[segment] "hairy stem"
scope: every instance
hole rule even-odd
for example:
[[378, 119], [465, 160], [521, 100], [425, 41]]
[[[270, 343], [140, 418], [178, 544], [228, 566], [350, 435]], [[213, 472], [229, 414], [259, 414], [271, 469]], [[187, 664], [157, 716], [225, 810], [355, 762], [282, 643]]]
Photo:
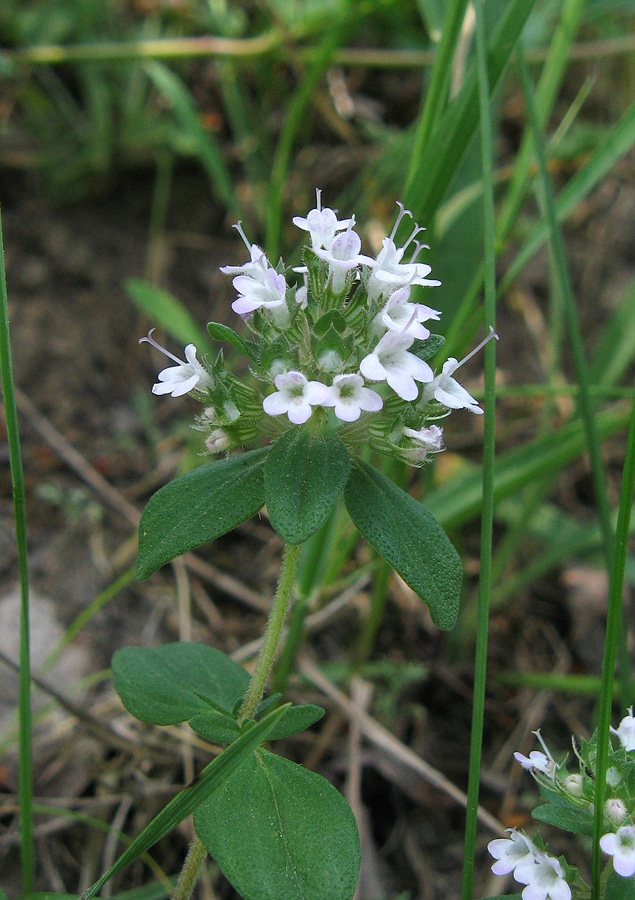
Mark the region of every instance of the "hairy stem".
[[262, 648], [239, 715], [239, 723], [252, 719], [261, 700], [272, 668], [295, 580], [301, 545], [286, 545], [285, 547], [278, 586], [273, 601]]
[[205, 847], [196, 836], [192, 842], [191, 842], [185, 862], [179, 876], [178, 882], [173, 895], [172, 900], [189, 900], [197, 883], [203, 863], [207, 855], [207, 851]]

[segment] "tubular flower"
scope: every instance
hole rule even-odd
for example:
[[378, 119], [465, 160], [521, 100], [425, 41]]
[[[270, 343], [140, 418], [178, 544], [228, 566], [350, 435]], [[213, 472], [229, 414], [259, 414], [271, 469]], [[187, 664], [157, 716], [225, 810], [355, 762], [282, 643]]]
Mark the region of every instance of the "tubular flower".
[[611, 728], [611, 732], [617, 736], [620, 743], [627, 752], [635, 749], [635, 718], [633, 715], [633, 709], [631, 706], [627, 716], [622, 719], [617, 729]]
[[345, 422], [353, 422], [360, 418], [361, 411], [376, 412], [383, 408], [383, 400], [376, 392], [364, 386], [363, 378], [356, 374], [337, 375], [333, 380], [328, 401], [324, 402], [322, 406], [333, 406], [336, 417]]
[[571, 900], [571, 889], [565, 879], [561, 862], [545, 853], [539, 853], [532, 861], [519, 864], [514, 871], [514, 878], [521, 884], [527, 885], [522, 892], [523, 900]]
[[455, 371], [472, 357], [487, 343], [494, 337], [498, 341], [498, 337], [492, 329], [489, 336], [483, 341], [460, 362], [454, 358], [450, 358], [444, 363], [441, 374], [436, 377], [426, 388], [424, 394], [424, 399], [430, 399], [434, 397], [439, 403], [450, 409], [466, 409], [477, 414], [483, 414], [483, 410], [478, 405], [477, 401], [452, 377]]
[[177, 365], [168, 367], [159, 372], [157, 381], [152, 388], [152, 392], [157, 395], [169, 394], [173, 397], [178, 397], [188, 393], [196, 388], [202, 390], [211, 385], [212, 380], [209, 374], [197, 359], [195, 346], [191, 343], [185, 347], [186, 362], [184, 362], [161, 346], [152, 338], [152, 334], [155, 329], [151, 329], [147, 336], [139, 339], [139, 343], [148, 342], [166, 356], [175, 361]]
[[310, 418], [313, 411], [312, 407], [326, 405], [330, 399], [330, 393], [328, 387], [317, 381], [308, 381], [302, 373], [297, 371], [291, 371], [275, 377], [275, 385], [278, 390], [263, 399], [263, 409], [268, 416], [276, 416], [286, 413], [290, 422], [297, 425], [302, 424]]
[[431, 382], [434, 376], [431, 368], [427, 363], [408, 351], [414, 341], [414, 337], [409, 333], [389, 331], [381, 338], [373, 352], [362, 359], [359, 367], [364, 378], [373, 381], [386, 381], [396, 394], [406, 401], [415, 400], [419, 394], [415, 382]]
[[354, 223], [354, 218], [339, 221], [335, 212], [329, 208], [321, 208], [321, 190], [317, 189], [316, 194], [316, 208], [310, 211], [306, 217], [294, 217], [292, 221], [297, 227], [309, 232], [313, 250], [330, 250], [338, 232], [348, 228]]
[[622, 826], [614, 833], [607, 833], [600, 838], [600, 847], [604, 852], [613, 857], [613, 866], [616, 873], [623, 877], [632, 877], [635, 873], [635, 826]]
[[515, 870], [519, 865], [532, 863], [539, 852], [533, 843], [526, 835], [513, 829], [509, 829], [510, 839], [497, 839], [488, 843], [488, 852], [496, 861], [492, 866], [492, 872], [499, 876], [507, 875]]
[[416, 339], [425, 340], [430, 336], [430, 330], [421, 323], [431, 320], [439, 320], [440, 312], [422, 304], [409, 303], [410, 287], [406, 286], [394, 292], [383, 309], [378, 315], [375, 320], [376, 327], [393, 331], [406, 331]]

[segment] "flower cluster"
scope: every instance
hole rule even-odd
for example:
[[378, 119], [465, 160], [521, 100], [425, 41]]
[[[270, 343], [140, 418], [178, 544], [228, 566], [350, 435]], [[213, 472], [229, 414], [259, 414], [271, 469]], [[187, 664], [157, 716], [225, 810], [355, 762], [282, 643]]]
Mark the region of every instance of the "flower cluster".
[[[579, 772], [568, 772], [565, 760], [557, 764], [538, 731], [536, 735], [543, 751], [533, 751], [527, 756], [517, 752], [513, 755], [523, 768], [530, 771], [538, 784], [546, 804], [541, 809], [539, 818], [565, 828], [567, 822], [576, 822], [575, 831], [592, 835], [597, 751], [597, 734], [588, 741], [574, 742], [573, 747], [579, 766]], [[635, 718], [632, 707], [616, 729], [610, 729], [617, 742], [609, 744], [609, 754], [606, 778], [606, 796], [603, 811], [605, 833], [600, 840], [600, 847], [611, 859], [614, 872], [625, 879], [635, 876]], [[491, 870], [498, 875], [514, 874], [515, 880], [526, 886], [522, 893], [523, 900], [569, 900], [574, 889], [574, 896], [587, 896], [588, 890], [575, 870], [539, 849], [530, 838], [514, 829], [509, 838], [493, 840], [487, 847], [495, 860]]]
[[559, 860], [538, 849], [532, 841], [521, 832], [511, 829], [509, 839], [497, 839], [488, 843], [488, 850], [496, 861], [491, 867], [494, 874], [502, 876], [513, 872], [514, 879], [525, 886], [522, 892], [523, 900], [571, 900], [571, 889], [565, 878], [564, 868]]
[[433, 423], [458, 408], [482, 413], [475, 399], [455, 380], [456, 371], [493, 336], [493, 332], [461, 362], [450, 357], [436, 375], [428, 362], [444, 344], [441, 336], [431, 334], [428, 324], [439, 320], [441, 312], [411, 298], [413, 286], [435, 287], [441, 282], [430, 278], [431, 266], [417, 260], [425, 245], [416, 240], [422, 229], [416, 224], [403, 246], [397, 246], [396, 237], [401, 222], [412, 214], [401, 205], [392, 233], [384, 239], [376, 259], [362, 254], [354, 217], [339, 220], [334, 210], [322, 207], [319, 190], [315, 209], [292, 222], [309, 236], [303, 252], [303, 265], [293, 270], [302, 276], [303, 284], [289, 284], [293, 274], [281, 263], [274, 267], [260, 248], [248, 240], [239, 222], [236, 227], [248, 250], [249, 260], [242, 265], [221, 267], [223, 273], [232, 276], [237, 296], [231, 306], [251, 333], [247, 341], [225, 326], [209, 325], [212, 337], [230, 342], [248, 356], [255, 385], [247, 386], [225, 370], [221, 353], [213, 363], [199, 362], [194, 345], [185, 347], [185, 362], [162, 349], [149, 334], [145, 339], [177, 363], [161, 371], [152, 391], [176, 397], [191, 392], [206, 405], [198, 426], [208, 432], [207, 447], [213, 453], [255, 443], [260, 437], [275, 437], [287, 428], [304, 424], [316, 413], [329, 419], [349, 448], [368, 442], [373, 448], [418, 466], [442, 448], [443, 429]]

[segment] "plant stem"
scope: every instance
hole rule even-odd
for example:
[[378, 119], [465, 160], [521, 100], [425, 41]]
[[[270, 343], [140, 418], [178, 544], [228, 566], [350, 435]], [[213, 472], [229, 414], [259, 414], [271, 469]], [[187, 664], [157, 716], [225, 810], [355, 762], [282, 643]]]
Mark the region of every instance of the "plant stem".
[[198, 880], [201, 868], [207, 855], [207, 851], [205, 847], [196, 836], [189, 846], [187, 857], [179, 876], [178, 882], [171, 900], [189, 900]]
[[257, 708], [262, 699], [273, 664], [281, 633], [284, 624], [297, 569], [301, 545], [285, 545], [284, 553], [278, 586], [273, 601], [262, 648], [239, 715], [239, 724], [254, 717]]
[[6, 429], [11, 473], [20, 585], [19, 709], [19, 783], [22, 891], [26, 896], [33, 891], [35, 863], [33, 821], [33, 780], [31, 734], [31, 698], [29, 600], [26, 525], [25, 489], [11, 357], [8, 307], [1, 219], [0, 220], [0, 374], [4, 401]]

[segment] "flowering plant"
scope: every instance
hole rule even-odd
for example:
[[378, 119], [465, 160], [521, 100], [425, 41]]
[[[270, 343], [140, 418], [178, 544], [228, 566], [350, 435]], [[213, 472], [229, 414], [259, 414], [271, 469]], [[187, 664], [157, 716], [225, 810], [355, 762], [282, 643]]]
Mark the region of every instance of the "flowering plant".
[[[601, 897], [605, 900], [632, 900], [635, 896], [635, 752], [635, 719], [632, 708], [617, 729], [610, 729], [615, 740], [609, 743], [609, 750], [604, 808], [604, 832], [600, 840], [601, 850], [609, 857], [601, 879]], [[575, 834], [593, 836], [597, 749], [597, 733], [588, 741], [573, 742], [574, 755], [577, 763], [576, 771], [570, 771], [566, 759], [559, 763], [554, 759], [539, 732], [535, 732], [543, 750], [531, 752], [528, 757], [518, 752], [513, 755], [521, 766], [533, 775], [545, 803], [533, 811], [534, 818]], [[539, 837], [532, 840], [522, 832], [510, 828], [510, 838], [492, 840], [487, 847], [495, 861], [491, 868], [495, 875], [512, 875], [518, 883], [523, 884], [522, 900], [581, 900], [590, 896], [590, 888], [575, 867], [568, 865], [563, 856], [557, 859], [549, 855]]]
[[174, 897], [187, 900], [207, 851], [246, 900], [283, 900], [301, 898], [344, 900], [353, 896], [359, 864], [359, 843], [354, 820], [342, 796], [322, 778], [262, 748], [262, 742], [292, 735], [316, 722], [324, 712], [316, 706], [280, 706], [280, 696], [263, 699], [293, 588], [300, 547], [327, 521], [341, 493], [356, 529], [428, 605], [435, 624], [451, 629], [457, 616], [462, 574], [460, 559], [441, 527], [423, 507], [366, 460], [366, 448], [418, 466], [442, 449], [442, 431], [437, 421], [456, 408], [482, 413], [475, 400], [453, 377], [462, 363], [450, 358], [436, 375], [428, 362], [443, 345], [443, 337], [431, 334], [427, 323], [439, 320], [440, 311], [411, 299], [412, 286], [434, 287], [429, 265], [416, 260], [424, 246], [416, 240], [422, 229], [415, 225], [404, 246], [395, 244], [397, 229], [408, 213], [402, 206], [393, 229], [375, 259], [362, 254], [354, 218], [339, 220], [333, 210], [322, 207], [319, 190], [316, 208], [293, 222], [309, 236], [296, 284], [282, 262], [275, 267], [237, 224], [250, 258], [242, 265], [222, 267], [238, 293], [231, 308], [242, 319], [248, 337], [216, 322], [207, 327], [213, 339], [230, 344], [247, 358], [252, 377], [249, 383], [227, 370], [222, 349], [213, 360], [199, 360], [194, 344], [186, 346], [184, 361], [161, 348], [150, 333], [145, 340], [175, 363], [161, 371], [152, 391], [177, 397], [190, 393], [204, 405], [195, 427], [205, 431], [208, 452], [224, 456], [198, 468], [159, 490], [147, 505], [140, 523], [137, 574], [143, 580], [170, 560], [224, 534], [266, 506], [271, 523], [285, 543], [281, 574], [262, 647], [253, 675], [213, 648], [188, 642], [151, 649], [124, 648], [113, 659], [114, 684], [127, 710], [144, 722], [165, 725], [186, 721], [202, 738], [229, 745], [208, 767], [215, 779], [194, 804], [188, 801], [197, 834]]

